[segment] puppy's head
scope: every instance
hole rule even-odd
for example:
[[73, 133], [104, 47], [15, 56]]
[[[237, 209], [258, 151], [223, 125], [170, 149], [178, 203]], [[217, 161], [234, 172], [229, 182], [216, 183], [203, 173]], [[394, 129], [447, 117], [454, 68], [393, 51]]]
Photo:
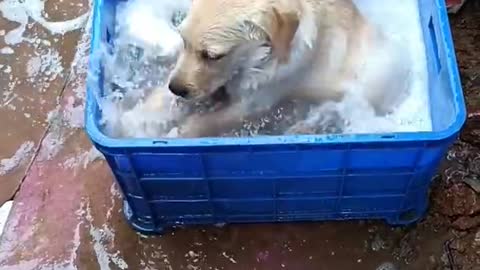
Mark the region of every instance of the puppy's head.
[[245, 0], [193, 0], [192, 7], [187, 17], [180, 27], [180, 33], [184, 41], [184, 49], [181, 53], [171, 78], [169, 88], [174, 94], [189, 99], [196, 99], [210, 96], [220, 89], [223, 89], [228, 82], [241, 74], [243, 69], [260, 68], [269, 61], [288, 62], [290, 53], [291, 44], [299, 25], [299, 8], [295, 7], [296, 0], [259, 0], [255, 1]]

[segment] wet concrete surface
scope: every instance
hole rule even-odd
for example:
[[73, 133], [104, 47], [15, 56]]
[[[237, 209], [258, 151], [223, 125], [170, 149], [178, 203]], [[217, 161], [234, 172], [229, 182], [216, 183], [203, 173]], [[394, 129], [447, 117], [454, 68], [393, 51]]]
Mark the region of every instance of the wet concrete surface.
[[[40, 55], [55, 52], [58, 61], [65, 63], [71, 62], [71, 57], [74, 53], [78, 33], [70, 33], [58, 39], [50, 35], [43, 29], [37, 25], [33, 25], [27, 29], [25, 35], [38, 42], [23, 42], [13, 45], [5, 44], [4, 40], [0, 38], [0, 48], [11, 48], [15, 52], [11, 54], [0, 54], [0, 80], [1, 90], [0, 111], [2, 126], [0, 134], [0, 160], [12, 157], [24, 142], [29, 144], [23, 160], [18, 166], [0, 169], [0, 204], [12, 197], [20, 184], [30, 160], [45, 132], [47, 125], [47, 114], [56, 107], [56, 99], [62, 90], [66, 80], [68, 70], [64, 69], [53, 70], [48, 75], [41, 71], [42, 62]], [[8, 31], [17, 25], [0, 18], [0, 28]], [[60, 63], [51, 61], [50, 68], [61, 67]], [[31, 64], [30, 59], [38, 59], [38, 65]]]
[[[25, 174], [26, 169], [48, 126], [48, 113], [55, 109], [58, 102], [57, 98], [62, 92], [69, 73], [69, 66], [73, 59], [80, 32], [76, 31], [68, 32], [63, 35], [54, 35], [41, 25], [32, 21], [27, 24], [23, 36], [24, 40], [14, 44], [8, 44], [6, 38], [0, 38], [0, 48], [4, 49], [8, 48], [12, 52], [0, 54], [0, 83], [1, 87], [0, 108], [2, 127], [0, 134], [0, 160], [11, 158], [21, 146], [27, 142], [28, 146], [21, 160], [10, 166], [0, 166], [0, 204], [11, 198], [18, 188]], [[7, 20], [4, 16], [0, 16], [0, 28], [2, 36], [6, 36], [10, 31], [19, 27], [19, 23]], [[65, 20], [85, 12], [88, 7], [86, 4], [84, 9], [77, 8], [70, 14], [66, 14], [61, 20]], [[49, 17], [49, 14], [57, 14], [59, 9], [58, 4], [46, 10], [44, 16]]]
[[[18, 142], [29, 140], [42, 143], [39, 150], [31, 154], [35, 156], [32, 164], [18, 167], [19, 172], [28, 170], [20, 190], [15, 197], [15, 203], [5, 231], [0, 240], [0, 269], [212, 269], [376, 269], [381, 266], [387, 269], [480, 269], [480, 226], [476, 222], [480, 214], [480, 195], [464, 182], [480, 175], [480, 150], [478, 146], [480, 126], [475, 124], [480, 111], [479, 95], [480, 85], [480, 8], [472, 1], [451, 20], [470, 116], [469, 125], [462, 135], [462, 140], [452, 148], [432, 189], [432, 206], [425, 220], [414, 226], [406, 228], [392, 228], [381, 222], [344, 222], [269, 224], [250, 224], [186, 228], [179, 228], [160, 236], [144, 236], [131, 229], [124, 219], [122, 212], [121, 197], [106, 164], [93, 149], [83, 132], [81, 120], [77, 114], [83, 107], [85, 50], [74, 48], [89, 38], [80, 31], [72, 32], [70, 38], [57, 50], [66, 52], [63, 65], [70, 75], [61, 84], [51, 84], [48, 93], [55, 102], [48, 107], [32, 111], [32, 115], [44, 121], [43, 129], [30, 129], [30, 123], [18, 121], [8, 122], [15, 136], [7, 136], [4, 131], [0, 132], [1, 140], [11, 142], [0, 148], [0, 154], [7, 156], [18, 147]], [[17, 110], [0, 116], [2, 123], [13, 117], [20, 117], [24, 113]], [[20, 123], [28, 127], [21, 135], [13, 123]], [[46, 122], [46, 113], [58, 105], [57, 109]], [[54, 16], [74, 16], [78, 14], [65, 11]], [[35, 106], [42, 94], [33, 91]], [[32, 92], [33, 86], [25, 87], [26, 91]], [[14, 177], [15, 173], [9, 173], [4, 177]], [[0, 80], [11, 81], [2, 75]], [[22, 173], [18, 173], [16, 179], [22, 178]], [[73, 8], [62, 6], [60, 10]], [[18, 65], [27, 60], [18, 60]], [[50, 0], [47, 5], [55, 5]]]

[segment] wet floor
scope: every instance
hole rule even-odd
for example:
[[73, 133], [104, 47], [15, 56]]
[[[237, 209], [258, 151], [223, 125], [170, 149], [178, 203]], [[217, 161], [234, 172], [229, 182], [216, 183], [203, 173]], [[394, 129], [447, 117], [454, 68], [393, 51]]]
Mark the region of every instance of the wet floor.
[[[37, 47], [28, 40], [13, 45], [7, 44], [0, 37], [0, 47], [11, 47], [15, 54], [1, 55], [0, 86], [16, 82], [9, 90], [15, 97], [7, 104], [2, 99], [0, 118], [5, 127], [0, 133], [0, 159], [11, 158], [24, 142], [32, 142], [13, 168], [0, 175], [0, 202], [9, 198], [21, 183], [9, 221], [0, 241], [0, 269], [258, 269], [376, 269], [380, 266], [401, 269], [477, 269], [480, 264], [480, 222], [476, 223], [480, 215], [480, 196], [464, 181], [466, 177], [480, 175], [477, 169], [478, 144], [480, 105], [477, 101], [480, 94], [480, 9], [473, 0], [452, 21], [457, 53], [471, 118], [468, 128], [462, 136], [463, 141], [452, 149], [433, 190], [431, 211], [424, 221], [410, 228], [392, 228], [380, 222], [345, 222], [239, 225], [187, 228], [179, 228], [160, 236], [144, 236], [133, 231], [124, 220], [120, 196], [107, 165], [92, 148], [82, 129], [83, 93], [88, 35], [75, 28], [63, 34], [53, 33], [30, 17], [26, 32], [37, 36], [41, 41]], [[50, 19], [60, 21], [75, 18], [87, 10], [88, 4], [80, 0], [62, 1], [46, 1], [45, 9]], [[39, 67], [37, 73], [28, 71], [27, 64], [34, 56], [48, 50], [61, 56], [58, 66], [62, 67], [49, 72]], [[7, 32], [19, 25], [0, 17], [0, 28]], [[12, 72], [4, 72], [7, 65]]]

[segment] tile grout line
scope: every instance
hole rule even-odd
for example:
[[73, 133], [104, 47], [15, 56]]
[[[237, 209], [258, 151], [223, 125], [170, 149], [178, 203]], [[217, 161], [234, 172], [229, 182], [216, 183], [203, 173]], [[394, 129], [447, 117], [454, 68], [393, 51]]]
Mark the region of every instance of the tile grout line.
[[[14, 200], [21, 188], [26, 178], [29, 174], [34, 163], [36, 161], [42, 147], [45, 138], [49, 133], [51, 129], [52, 123], [48, 123], [47, 127], [43, 133], [40, 139], [37, 147], [26, 168], [23, 176], [19, 184], [15, 190], [11, 199], [12, 200]], [[60, 103], [62, 102], [62, 98], [64, 97], [65, 90], [67, 86], [70, 82], [72, 70], [72, 68], [70, 65], [69, 71], [66, 76], [64, 83], [60, 92], [58, 96]]]

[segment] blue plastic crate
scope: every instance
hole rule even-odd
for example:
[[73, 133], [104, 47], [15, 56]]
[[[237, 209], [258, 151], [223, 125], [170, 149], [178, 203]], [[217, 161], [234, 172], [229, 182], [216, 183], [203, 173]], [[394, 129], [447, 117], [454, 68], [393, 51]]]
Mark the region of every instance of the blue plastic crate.
[[[427, 208], [429, 185], [446, 151], [456, 138], [465, 120], [465, 107], [444, 0], [420, 0], [421, 17], [427, 51], [433, 132], [351, 135], [279, 136], [244, 138], [152, 139], [116, 139], [107, 137], [99, 128], [98, 121], [101, 114], [92, 89], [99, 83], [90, 76], [86, 112], [86, 131], [95, 145], [105, 156], [123, 192], [125, 203], [124, 211], [129, 221], [138, 231], [159, 233], [166, 227], [182, 224], [211, 224], [215, 223], [301, 221], [359, 219], [384, 219], [391, 224], [406, 224], [414, 222], [423, 216]], [[92, 53], [98, 50], [101, 42], [109, 40], [113, 30], [115, 0], [96, 0], [94, 6]], [[101, 74], [99, 62], [92, 57], [89, 70], [93, 74]]]

